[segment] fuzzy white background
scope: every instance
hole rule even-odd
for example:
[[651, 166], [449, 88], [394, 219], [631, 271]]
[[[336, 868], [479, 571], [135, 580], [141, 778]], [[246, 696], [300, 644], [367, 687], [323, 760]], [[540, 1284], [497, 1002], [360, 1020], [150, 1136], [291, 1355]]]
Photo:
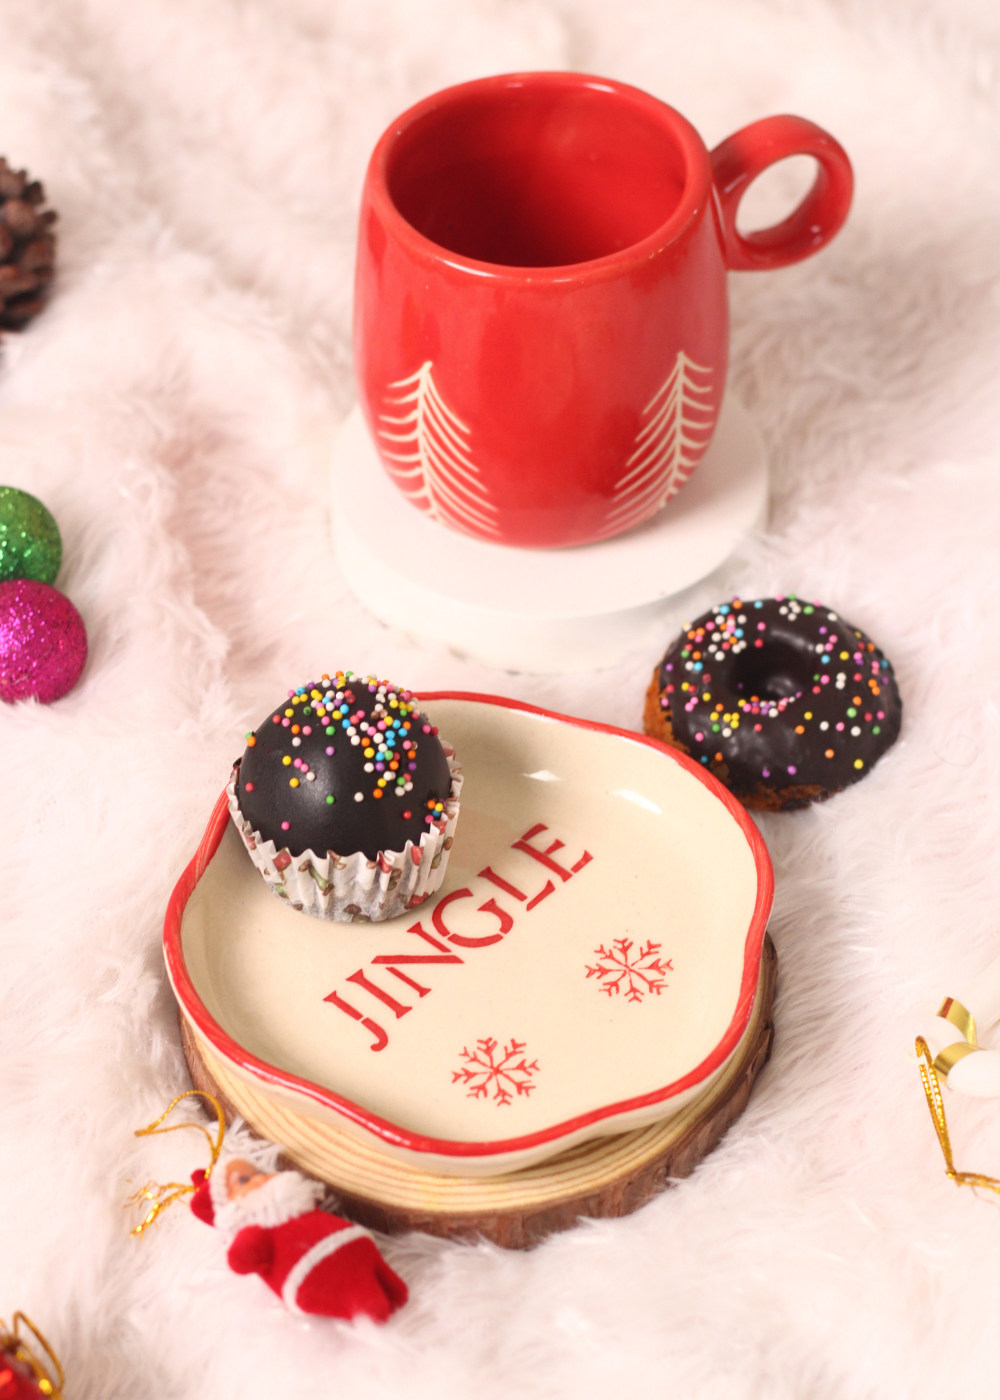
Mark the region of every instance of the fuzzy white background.
[[[59, 214], [59, 280], [49, 308], [24, 335], [5, 337], [0, 375], [0, 480], [36, 492], [58, 517], [66, 548], [60, 583], [86, 618], [92, 653], [81, 685], [53, 707], [3, 707], [0, 716], [0, 1317], [24, 1307], [50, 1335], [66, 1363], [68, 1400], [226, 1400], [230, 1398], [689, 1395], [704, 1400], [990, 1395], [1000, 1372], [1000, 1207], [946, 1181], [912, 1058], [912, 1033], [958, 976], [978, 972], [1000, 944], [1000, 12], [994, 0], [124, 0], [5, 0], [0, 9], [0, 151], [41, 178]], [[385, 1329], [293, 1320], [259, 1281], [229, 1274], [217, 1236], [179, 1209], [140, 1244], [128, 1239], [127, 1183], [202, 1160], [198, 1141], [171, 1148], [132, 1137], [186, 1082], [159, 944], [164, 906], [249, 728], [300, 677], [340, 664], [428, 687], [492, 690], [637, 729], [649, 671], [681, 620], [738, 589], [746, 597], [787, 590], [826, 601], [873, 635], [895, 663], [905, 702], [903, 739], [869, 778], [821, 808], [765, 821], [779, 888], [771, 930], [781, 958], [775, 1053], [743, 1118], [694, 1176], [628, 1220], [585, 1224], [525, 1255], [410, 1236], [385, 1246], [413, 1300]], [[348, 593], [328, 545], [327, 448], [353, 397], [350, 331], [354, 228], [364, 165], [379, 131], [410, 102], [455, 80], [523, 67], [575, 67], [633, 81], [681, 108], [711, 145], [751, 119], [788, 110], [815, 119], [842, 140], [856, 165], [856, 203], [845, 231], [821, 256], [785, 272], [733, 276], [733, 384], [760, 424], [774, 468], [770, 528], [615, 671], [549, 680], [494, 672], [380, 627]], [[1000, 1106], [949, 1097], [959, 1165], [1000, 1174]], [[757, 196], [759, 221], [789, 206], [800, 174], [790, 169]]]

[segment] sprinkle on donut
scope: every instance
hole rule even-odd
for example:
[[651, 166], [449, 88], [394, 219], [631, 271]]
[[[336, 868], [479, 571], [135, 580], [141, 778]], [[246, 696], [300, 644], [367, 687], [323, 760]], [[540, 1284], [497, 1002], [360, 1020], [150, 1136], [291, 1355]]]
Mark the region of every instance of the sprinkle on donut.
[[671, 744], [702, 763], [749, 808], [785, 811], [827, 798], [863, 777], [899, 736], [902, 706], [890, 662], [868, 637], [825, 606], [788, 596], [750, 601], [733, 598], [686, 625], [657, 668], [647, 694], [644, 718], [645, 733]]

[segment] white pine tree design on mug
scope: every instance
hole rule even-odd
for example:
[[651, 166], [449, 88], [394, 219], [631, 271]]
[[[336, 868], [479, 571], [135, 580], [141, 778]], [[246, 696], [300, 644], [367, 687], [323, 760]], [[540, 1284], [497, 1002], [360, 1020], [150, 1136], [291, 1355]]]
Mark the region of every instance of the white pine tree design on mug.
[[469, 454], [469, 428], [445, 404], [434, 382], [431, 361], [427, 361], [412, 375], [392, 383], [385, 401], [388, 411], [381, 413], [378, 433], [383, 442], [383, 456], [394, 465], [393, 475], [404, 494], [416, 504], [425, 502], [427, 511], [435, 520], [478, 535], [499, 533], [493, 519], [496, 510]]
[[690, 475], [708, 444], [716, 416], [711, 403], [712, 370], [695, 362], [681, 350], [668, 377], [644, 409], [643, 414], [648, 420], [636, 436], [634, 449], [626, 464], [625, 473], [614, 486], [612, 504], [606, 523], [619, 534], [658, 511], [680, 488]]

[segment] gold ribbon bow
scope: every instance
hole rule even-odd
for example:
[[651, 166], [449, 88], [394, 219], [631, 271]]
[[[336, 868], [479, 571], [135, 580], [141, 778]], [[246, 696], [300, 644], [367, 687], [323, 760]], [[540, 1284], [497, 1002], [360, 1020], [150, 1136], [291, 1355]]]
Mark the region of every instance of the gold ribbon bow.
[[[225, 1128], [225, 1117], [220, 1103], [214, 1096], [199, 1090], [190, 1090], [176, 1097], [162, 1114], [148, 1126], [135, 1132], [136, 1136], [154, 1135], [192, 1128], [201, 1132], [207, 1140], [210, 1152], [210, 1162], [205, 1174], [205, 1180], [209, 1178], [220, 1156]], [[129, 1235], [134, 1238], [141, 1237], [145, 1230], [154, 1223], [162, 1212], [178, 1200], [194, 1193], [197, 1188], [192, 1184], [169, 1182], [162, 1184], [149, 1181], [131, 1196], [126, 1205], [140, 1205], [144, 1200], [151, 1203], [149, 1211]], [[208, 1128], [197, 1122], [184, 1122], [165, 1127], [160, 1126], [181, 1100], [197, 1096], [211, 1104], [217, 1116], [217, 1131], [214, 1143]]]
[[[0, 1318], [0, 1349], [5, 1350], [30, 1371], [42, 1394], [55, 1400], [62, 1400], [62, 1388], [66, 1381], [59, 1360], [48, 1341], [24, 1313], [15, 1311], [11, 1329]], [[28, 1329], [52, 1366], [56, 1379], [52, 1377], [49, 1369], [35, 1354], [21, 1333], [21, 1324]]]
[[957, 1184], [985, 1188], [1000, 1194], [1000, 1180], [978, 1173], [960, 1172], [955, 1169], [939, 1078], [939, 1074], [946, 1079], [954, 1065], [968, 1055], [978, 1051], [976, 1024], [973, 1015], [958, 1001], [950, 997], [945, 999], [937, 1013], [938, 1016], [951, 1022], [963, 1034], [964, 1042], [956, 1042], [944, 1048], [936, 1057], [932, 1058], [926, 1041], [921, 1035], [916, 1038], [916, 1053], [920, 1061], [919, 1070], [929, 1109], [945, 1162], [947, 1176]]
[[978, 1050], [976, 1024], [972, 1013], [954, 998], [947, 997], [937, 1012], [938, 1017], [947, 1020], [957, 1028], [964, 1038], [964, 1042], [956, 1042], [945, 1047], [934, 1060], [934, 1069], [946, 1079], [950, 1071], [961, 1059]]

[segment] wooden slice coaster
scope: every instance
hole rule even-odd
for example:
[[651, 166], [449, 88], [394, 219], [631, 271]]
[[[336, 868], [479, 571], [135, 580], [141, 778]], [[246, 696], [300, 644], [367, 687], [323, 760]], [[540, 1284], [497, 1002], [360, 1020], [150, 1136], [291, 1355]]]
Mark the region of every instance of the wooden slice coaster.
[[415, 1230], [452, 1238], [483, 1237], [506, 1248], [530, 1248], [550, 1234], [570, 1227], [581, 1217], [619, 1217], [638, 1209], [675, 1179], [688, 1176], [744, 1110], [755, 1079], [769, 1057], [773, 1033], [772, 1010], [777, 964], [773, 942], [766, 936], [757, 997], [749, 1029], [729, 1066], [702, 1096], [665, 1121], [624, 1134], [596, 1138], [522, 1171], [488, 1178], [461, 1178], [423, 1172], [396, 1160], [331, 1125], [277, 1105], [245, 1081], [230, 1073], [181, 1018], [182, 1044], [194, 1086], [218, 1097], [229, 1119], [241, 1115], [256, 1134], [283, 1147], [286, 1162], [332, 1187], [343, 1215], [387, 1234]]

